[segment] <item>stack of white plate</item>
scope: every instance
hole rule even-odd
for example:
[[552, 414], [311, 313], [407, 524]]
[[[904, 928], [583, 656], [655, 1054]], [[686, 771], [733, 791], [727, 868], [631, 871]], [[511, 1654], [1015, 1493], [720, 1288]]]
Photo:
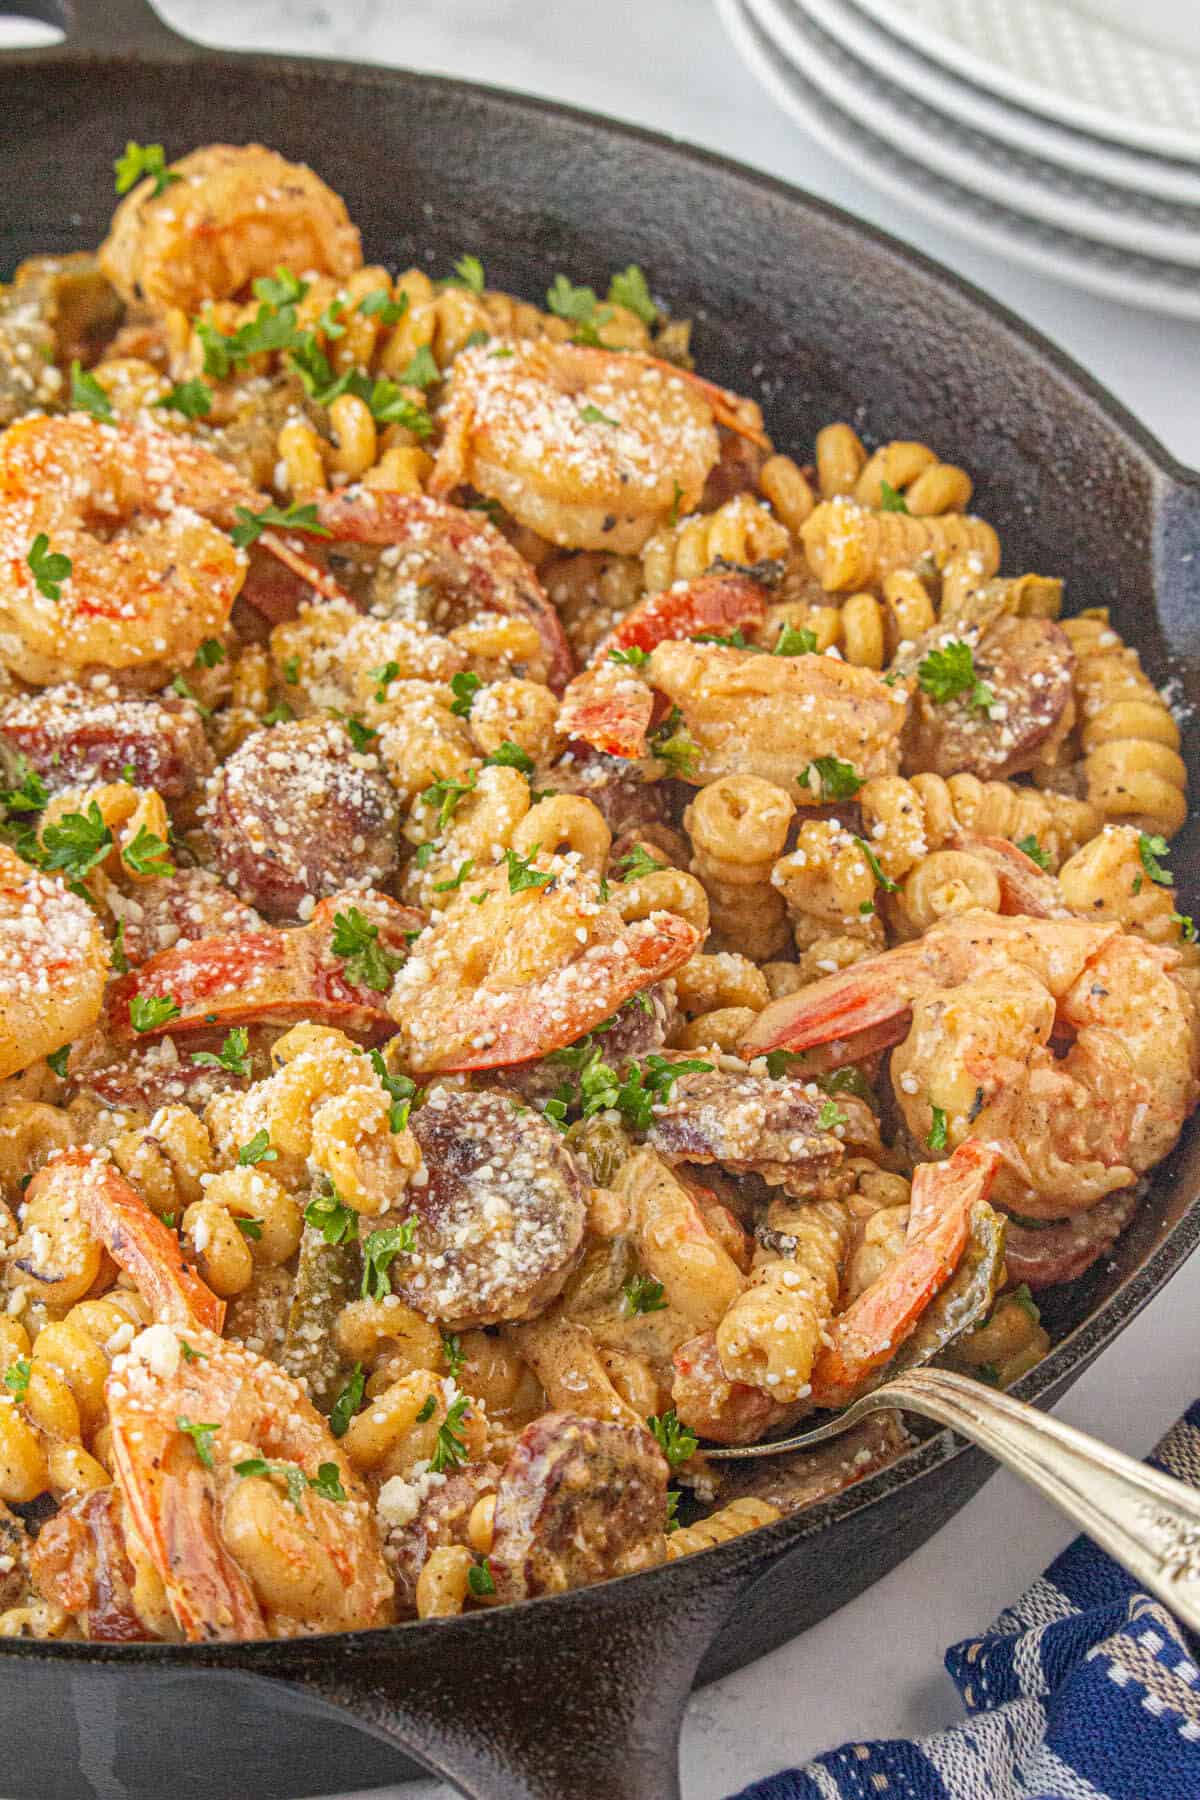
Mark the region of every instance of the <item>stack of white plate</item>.
[[716, 0], [742, 57], [783, 108], [839, 158], [900, 200], [1011, 259], [1127, 303], [1200, 320], [1200, 0]]

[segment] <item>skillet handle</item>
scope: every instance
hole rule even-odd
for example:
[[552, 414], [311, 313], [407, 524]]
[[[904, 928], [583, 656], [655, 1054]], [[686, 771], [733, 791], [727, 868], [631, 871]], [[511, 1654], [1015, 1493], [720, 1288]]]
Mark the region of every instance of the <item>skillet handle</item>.
[[31, 18], [63, 30], [65, 42], [39, 54], [49, 56], [83, 52], [101, 54], [162, 54], [163, 50], [190, 51], [197, 48], [165, 23], [148, 0], [0, 0], [0, 15]]
[[371, 1735], [401, 1750], [475, 1800], [679, 1800], [678, 1745], [683, 1713], [699, 1663], [743, 1590], [762, 1568], [762, 1552], [727, 1575], [711, 1575], [702, 1567], [687, 1568], [685, 1580], [672, 1580], [686, 1565], [722, 1560], [700, 1554], [650, 1575], [580, 1591], [513, 1611], [483, 1612], [357, 1639], [335, 1661], [317, 1653], [288, 1675], [312, 1695], [352, 1718]]

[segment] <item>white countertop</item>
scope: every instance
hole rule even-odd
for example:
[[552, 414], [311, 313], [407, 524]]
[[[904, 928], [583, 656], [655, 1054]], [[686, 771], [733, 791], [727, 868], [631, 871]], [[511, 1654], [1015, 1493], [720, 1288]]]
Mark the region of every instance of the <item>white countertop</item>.
[[[162, 0], [162, 11], [177, 28], [213, 44], [344, 56], [457, 75], [561, 99], [695, 141], [795, 182], [910, 241], [1003, 301], [1056, 341], [1111, 389], [1180, 459], [1200, 466], [1200, 327], [1125, 309], [1022, 271], [943, 233], [880, 196], [842, 168], [783, 116], [742, 67], [710, 8], [698, 0], [341, 0]], [[960, 1717], [956, 1695], [940, 1664], [945, 1646], [987, 1623], [1072, 1536], [1044, 1504], [1002, 1472], [928, 1544], [876, 1587], [796, 1642], [693, 1698], [683, 1738], [685, 1800], [717, 1800], [752, 1780], [852, 1737], [927, 1733]], [[1200, 1383], [1195, 1354], [1200, 1260], [1195, 1260], [1089, 1372], [1057, 1409], [1062, 1417], [1142, 1455], [1193, 1397]], [[450, 1791], [432, 1781], [388, 1790], [398, 1800], [439, 1800]]]

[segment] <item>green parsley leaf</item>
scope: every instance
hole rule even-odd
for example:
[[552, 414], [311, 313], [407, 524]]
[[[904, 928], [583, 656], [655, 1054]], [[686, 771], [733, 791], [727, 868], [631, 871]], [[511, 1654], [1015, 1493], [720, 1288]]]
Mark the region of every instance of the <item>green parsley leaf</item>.
[[24, 813], [40, 811], [48, 804], [49, 791], [40, 777], [31, 767], [24, 755], [18, 755], [13, 766], [13, 775], [17, 785], [0, 793], [0, 802], [6, 813]]
[[739, 627], [729, 634], [707, 632], [695, 634], [692, 642], [711, 644], [758, 653], [762, 652], [760, 646], [750, 644]]
[[971, 646], [964, 640], [948, 640], [942, 647], [931, 650], [919, 663], [917, 672], [920, 688], [937, 704], [943, 704], [964, 694], [970, 694], [969, 703], [985, 710], [993, 704], [994, 696], [988, 685], [977, 678]]
[[405, 369], [399, 372], [396, 378], [400, 385], [414, 386], [425, 389], [439, 382], [443, 377], [428, 344], [421, 344], [413, 355]]
[[865, 858], [877, 884], [886, 892], [897, 892], [898, 884], [892, 880], [883, 872], [876, 855], [867, 841], [857, 836], [854, 840], [861, 850]]
[[246, 1239], [253, 1241], [259, 1241], [262, 1237], [262, 1220], [241, 1216], [235, 1218], [234, 1222], [237, 1228]]
[[435, 844], [431, 841], [426, 841], [417, 847], [413, 860], [416, 867], [420, 870], [425, 870], [432, 859]]
[[238, 521], [231, 534], [235, 547], [246, 548], [255, 542], [266, 528], [273, 527], [301, 531], [312, 535], [326, 537], [331, 535], [330, 531], [319, 523], [316, 504], [293, 503], [285, 509], [270, 505], [257, 514], [242, 506], [234, 507], [235, 516]]
[[416, 1084], [407, 1076], [402, 1074], [392, 1074], [388, 1069], [382, 1053], [376, 1049], [371, 1049], [368, 1054], [373, 1069], [392, 1103], [389, 1119], [390, 1129], [394, 1134], [406, 1128], [411, 1104], [418, 1091]]
[[508, 874], [508, 887], [511, 895], [529, 889], [546, 887], [553, 879], [552, 873], [534, 870], [531, 865], [540, 846], [535, 845], [527, 857], [522, 858], [511, 848], [504, 851]]
[[[180, 1350], [184, 1361], [189, 1363], [199, 1360], [207, 1360], [206, 1353], [197, 1352], [187, 1340], [179, 1339]], [[174, 1224], [174, 1215], [163, 1215], [164, 1222]]]
[[111, 969], [119, 975], [128, 972], [130, 966], [124, 948], [125, 919], [117, 921], [116, 931], [109, 947]]
[[1174, 911], [1171, 915], [1171, 921], [1178, 926], [1181, 939], [1185, 942], [1195, 942], [1197, 937], [1197, 927], [1192, 917]]
[[765, 1059], [768, 1074], [771, 1079], [783, 1079], [796, 1064], [803, 1064], [806, 1060], [805, 1052], [796, 1053], [780, 1048], [768, 1052]]
[[234, 353], [234, 340], [227, 337], [208, 321], [198, 320], [194, 327], [195, 334], [203, 349], [203, 372], [218, 380], [226, 379], [231, 373], [237, 359]]
[[354, 751], [358, 754], [366, 754], [379, 735], [378, 729], [370, 726], [357, 714], [335, 713], [350, 738]]
[[457, 873], [454, 877], [443, 882], [434, 884], [433, 893], [443, 893], [458, 890], [470, 874], [473, 868], [473, 859], [467, 858], [460, 865]]
[[213, 1438], [220, 1428], [219, 1423], [193, 1423], [182, 1415], [177, 1415], [175, 1423], [178, 1429], [191, 1437], [199, 1460], [203, 1466], [210, 1469], [214, 1467], [212, 1444]]
[[853, 798], [864, 784], [862, 778], [858, 777], [854, 766], [833, 756], [820, 756], [812, 760], [798, 776], [798, 784], [807, 790], [811, 785], [811, 775], [815, 771], [819, 786], [817, 791], [823, 799], [836, 800]]
[[475, 788], [477, 780], [477, 771], [472, 769], [466, 782], [460, 783], [449, 777], [443, 778], [435, 772], [435, 781], [418, 796], [424, 805], [438, 808], [437, 832], [444, 831], [460, 800]]
[[212, 411], [212, 391], [199, 377], [172, 386], [168, 392], [152, 403], [155, 407], [176, 411], [191, 421], [205, 417]]
[[415, 1418], [415, 1423], [426, 1423], [432, 1418], [436, 1410], [436, 1396], [431, 1392], [422, 1405]]
[[6, 1371], [4, 1377], [4, 1384], [18, 1400], [24, 1399], [30, 1382], [32, 1370], [30, 1359], [23, 1357], [16, 1360]]
[[316, 1477], [307, 1478], [309, 1487], [321, 1497], [336, 1503], [346, 1502], [347, 1495], [340, 1478], [340, 1473], [337, 1464], [331, 1461], [320, 1463]]
[[832, 1131], [841, 1126], [845, 1126], [848, 1122], [847, 1116], [832, 1099], [828, 1099], [823, 1102], [818, 1118], [818, 1127], [823, 1131]]
[[465, 718], [469, 717], [475, 696], [483, 685], [481, 679], [471, 671], [461, 671], [452, 677], [450, 685], [455, 698], [450, 708], [452, 714]]
[[569, 1100], [559, 1095], [547, 1101], [543, 1109], [543, 1116], [564, 1133], [568, 1128], [567, 1121], [567, 1113]]
[[459, 1394], [452, 1403], [438, 1432], [436, 1445], [430, 1461], [431, 1472], [439, 1473], [450, 1467], [459, 1466], [467, 1460], [466, 1438], [462, 1427], [469, 1400], [465, 1394]]
[[443, 1354], [449, 1374], [456, 1382], [461, 1374], [465, 1363], [459, 1335], [441, 1333]]
[[673, 707], [663, 722], [650, 737], [653, 754], [669, 766], [677, 776], [685, 777], [693, 773], [700, 751], [682, 724], [682, 715], [678, 707]]
[[667, 1511], [664, 1531], [668, 1535], [679, 1529], [680, 1523], [677, 1516], [680, 1497], [680, 1490], [676, 1488], [669, 1488], [667, 1495]]
[[589, 403], [582, 408], [579, 417], [586, 423], [602, 424], [613, 427], [619, 427], [620, 421], [605, 414], [598, 408]]
[[927, 1140], [927, 1144], [930, 1149], [936, 1151], [944, 1150], [947, 1146], [947, 1126], [948, 1122], [945, 1110], [937, 1106], [932, 1106], [932, 1125]]
[[610, 649], [608, 653], [608, 659], [616, 664], [639, 668], [645, 665], [649, 660], [650, 653], [635, 645], [627, 647]]
[[130, 1002], [130, 1023], [134, 1031], [154, 1031], [180, 1016], [180, 1010], [169, 994], [135, 994]]
[[411, 1255], [415, 1248], [416, 1219], [410, 1215], [398, 1225], [376, 1229], [370, 1233], [362, 1245], [363, 1267], [361, 1297], [382, 1300], [392, 1291], [389, 1273], [390, 1264], [397, 1255]]
[[86, 814], [74, 812], [64, 814], [43, 830], [42, 837], [45, 853], [43, 866], [50, 871], [63, 871], [70, 881], [79, 882], [106, 858], [113, 846], [112, 832], [105, 824], [97, 803], [91, 801]]
[[680, 1423], [675, 1410], [671, 1409], [660, 1415], [649, 1416], [647, 1425], [671, 1467], [677, 1467], [694, 1455], [698, 1447], [698, 1438], [691, 1430]]
[[279, 265], [274, 277], [259, 277], [252, 282], [252, 290], [256, 298], [272, 307], [278, 308], [297, 304], [305, 298], [310, 285], [299, 278], [291, 271]]
[[295, 715], [293, 709], [285, 702], [280, 701], [261, 717], [263, 725], [268, 727], [277, 724], [294, 721]]
[[197, 665], [210, 669], [224, 662], [228, 656], [223, 644], [217, 638], [207, 638], [200, 645], [195, 658]]
[[123, 863], [134, 873], [155, 877], [169, 877], [175, 873], [175, 866], [167, 855], [168, 845], [142, 823], [131, 843], [122, 849], [121, 855]]
[[444, 278], [444, 285], [465, 287], [475, 294], [482, 294], [484, 290], [484, 268], [479, 258], [467, 252], [454, 263], [454, 276]]
[[357, 310], [366, 317], [378, 317], [382, 325], [386, 327], [395, 326], [408, 312], [409, 300], [407, 293], [402, 292], [396, 301], [385, 287], [368, 293], [359, 303]]
[[576, 325], [576, 342], [599, 343], [598, 327], [612, 317], [610, 307], [597, 310], [598, 302], [594, 289], [586, 286], [575, 286], [560, 272], [547, 292], [547, 305], [552, 313]]
[[70, 1051], [72, 1046], [68, 1043], [63, 1045], [45, 1057], [45, 1061], [55, 1075], [64, 1080], [67, 1075], [67, 1067]]
[[152, 179], [154, 183], [152, 197], [159, 197], [168, 186], [184, 179], [177, 173], [166, 168], [163, 145], [159, 144], [142, 145], [129, 139], [124, 153], [114, 161], [115, 189], [118, 195], [124, 195], [143, 179]]
[[466, 349], [480, 347], [490, 341], [490, 333], [481, 328], [477, 328], [468, 335], [462, 348]]
[[336, 1440], [345, 1435], [351, 1420], [361, 1405], [365, 1388], [365, 1372], [362, 1363], [356, 1363], [346, 1384], [334, 1402], [329, 1417], [330, 1431]]
[[335, 913], [331, 943], [332, 953], [344, 960], [346, 980], [378, 992], [386, 992], [404, 959], [379, 943], [379, 926], [370, 923], [358, 907], [349, 907], [347, 911]]
[[816, 1077], [817, 1083], [826, 1093], [833, 1095], [844, 1093], [853, 1095], [863, 1100], [867, 1105], [872, 1105], [875, 1100], [870, 1084], [860, 1068], [849, 1066], [827, 1074], [821, 1074]]
[[345, 302], [340, 299], [335, 299], [324, 308], [318, 317], [317, 330], [327, 341], [334, 341], [345, 335], [347, 327], [340, 322], [345, 310]]
[[533, 760], [525, 750], [512, 741], [506, 739], [492, 752], [484, 758], [484, 767], [504, 767], [516, 769], [527, 776], [532, 775], [535, 765]]
[[1015, 847], [1029, 858], [1042, 870], [1049, 870], [1051, 863], [1051, 855], [1043, 849], [1035, 835], [1030, 834], [1020, 840], [1016, 841]]
[[200, 701], [187, 681], [182, 674], [176, 674], [169, 685], [178, 696], [191, 702], [203, 717], [211, 717], [211, 710]]
[[1139, 833], [1138, 842], [1138, 853], [1142, 866], [1152, 882], [1158, 885], [1171, 886], [1173, 877], [1168, 869], [1164, 868], [1160, 859], [1170, 855], [1170, 848], [1163, 835]]
[[886, 512], [908, 513], [909, 509], [903, 493], [891, 486], [886, 480], [882, 480], [879, 510]]
[[817, 653], [817, 637], [809, 628], [796, 628], [786, 623], [780, 633], [773, 650], [773, 654], [781, 656], [792, 656]]
[[1041, 1314], [1027, 1283], [1022, 1283], [1008, 1296], [1035, 1323], [1040, 1323]]
[[300, 669], [300, 659], [296, 654], [286, 658], [281, 665], [283, 676], [286, 683], [293, 686], [298, 684]]
[[641, 843], [637, 843], [616, 863], [616, 873], [623, 884], [639, 880], [644, 877], [665, 870], [667, 866], [653, 858]]
[[305, 1223], [320, 1231], [326, 1244], [333, 1246], [346, 1242], [357, 1232], [358, 1215], [356, 1211], [344, 1203], [335, 1186], [330, 1182], [330, 1191], [316, 1196], [308, 1202], [304, 1214]]
[[615, 273], [610, 280], [607, 299], [630, 310], [647, 326], [652, 326], [657, 319], [658, 310], [651, 298], [644, 273], [638, 265], [630, 264], [625, 270]]
[[492, 1574], [488, 1557], [485, 1555], [470, 1566], [467, 1572], [468, 1588], [471, 1595], [476, 1598], [490, 1597], [496, 1593], [495, 1581]]
[[243, 1460], [233, 1465], [235, 1473], [243, 1477], [281, 1477], [285, 1482], [289, 1501], [299, 1511], [306, 1486], [304, 1474], [295, 1464], [269, 1461], [260, 1456]]
[[247, 1167], [278, 1160], [278, 1153], [270, 1144], [269, 1133], [266, 1127], [262, 1127], [244, 1144], [238, 1150], [236, 1159], [238, 1166]]
[[70, 577], [72, 570], [71, 560], [64, 554], [50, 552], [47, 533], [41, 532], [35, 536], [26, 560], [33, 574], [38, 591], [53, 602], [61, 599], [61, 583]]
[[622, 1311], [628, 1316], [651, 1313], [660, 1310], [665, 1310], [667, 1306], [663, 1284], [647, 1276], [635, 1273], [622, 1285]]
[[377, 423], [398, 425], [411, 431], [419, 438], [427, 438], [434, 431], [433, 421], [427, 410], [404, 394], [398, 383], [386, 377], [380, 377], [360, 388], [359, 384], [352, 381], [349, 389], [365, 401]]
[[250, 1076], [249, 1045], [248, 1029], [244, 1027], [233, 1027], [227, 1032], [219, 1052], [215, 1053], [204, 1051], [191, 1053], [190, 1061], [197, 1066], [220, 1068], [240, 1077]]
[[82, 411], [105, 423], [113, 423], [115, 417], [109, 396], [95, 376], [83, 369], [79, 359], [73, 359], [70, 365], [71, 405], [73, 410]]
[[669, 526], [675, 527], [679, 521], [680, 506], [684, 493], [684, 489], [678, 481], [674, 479], [672, 503], [668, 519]]

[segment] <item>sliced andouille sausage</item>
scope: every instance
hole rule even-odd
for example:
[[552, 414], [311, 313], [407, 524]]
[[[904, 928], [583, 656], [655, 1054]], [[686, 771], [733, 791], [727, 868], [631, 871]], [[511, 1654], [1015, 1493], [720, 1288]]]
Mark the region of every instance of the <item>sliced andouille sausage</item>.
[[[1004, 617], [978, 636], [969, 631], [963, 641], [972, 642], [972, 682], [948, 697], [919, 679], [914, 693], [905, 740], [905, 772], [931, 772], [947, 777], [966, 772], [983, 779], [1006, 778], [1026, 770], [1045, 757], [1047, 746], [1070, 726], [1074, 656], [1067, 634], [1052, 619]], [[950, 626], [940, 626], [922, 637], [905, 663], [908, 668], [928, 667], [925, 658], [962, 638]]]
[[549, 1413], [530, 1424], [522, 1434], [501, 1476], [496, 1502], [493, 1548], [489, 1559], [499, 1599], [510, 1601], [561, 1592], [650, 1567], [664, 1560], [668, 1464], [653, 1438], [641, 1428], [564, 1413]]
[[578, 1259], [584, 1232], [587, 1190], [582, 1173], [557, 1130], [509, 1094], [473, 1093], [435, 1087], [424, 1104], [411, 1113], [410, 1126], [421, 1150], [427, 1181], [409, 1187], [416, 1219], [415, 1251], [392, 1269], [393, 1288], [415, 1309], [452, 1329], [526, 1319], [543, 1310], [559, 1292]]
[[381, 883], [397, 866], [399, 814], [395, 795], [375, 756], [357, 753], [345, 729], [335, 720], [308, 719], [280, 723], [248, 737], [212, 778], [208, 787], [207, 822], [218, 870], [231, 889], [274, 921], [296, 919], [307, 897], [320, 899], [354, 883]]
[[197, 708], [182, 701], [120, 697], [67, 685], [20, 697], [8, 703], [0, 719], [0, 736], [54, 790], [86, 783], [113, 783], [128, 775], [138, 787], [155, 788], [166, 801], [177, 801], [197, 790], [212, 768], [214, 761]]
[[189, 867], [138, 885], [135, 893], [123, 896], [121, 948], [129, 965], [137, 965], [183, 941], [192, 942], [216, 935], [226, 936], [264, 929], [264, 919], [251, 907], [243, 903], [211, 870]]
[[1064, 1220], [1035, 1227], [1009, 1218], [1005, 1246], [1005, 1259], [1010, 1281], [1040, 1289], [1077, 1278], [1112, 1247], [1136, 1211], [1139, 1196], [1133, 1187], [1110, 1194], [1093, 1207]]
[[800, 1079], [717, 1070], [680, 1075], [665, 1106], [658, 1107], [646, 1141], [664, 1155], [699, 1164], [716, 1163], [733, 1172], [760, 1174], [771, 1185], [800, 1180], [810, 1186], [835, 1168], [842, 1158], [842, 1142], [819, 1122], [824, 1112], [840, 1116], [839, 1109], [819, 1097], [814, 1099]]

